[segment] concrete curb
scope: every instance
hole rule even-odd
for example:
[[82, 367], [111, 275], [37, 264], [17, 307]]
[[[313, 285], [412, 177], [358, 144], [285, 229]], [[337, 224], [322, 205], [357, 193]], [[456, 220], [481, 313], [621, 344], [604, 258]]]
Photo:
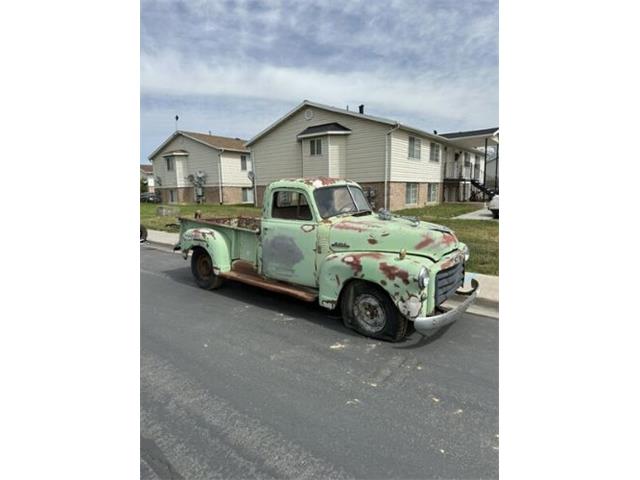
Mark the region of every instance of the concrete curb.
[[[475, 278], [480, 283], [476, 302], [468, 309], [469, 313], [498, 318], [499, 300], [499, 277], [476, 273], [471, 272], [467, 272], [465, 279], [465, 287], [469, 285], [472, 278]], [[147, 241], [152, 244], [173, 247], [179, 240], [179, 234], [153, 230], [148, 230], [148, 234]], [[454, 300], [446, 302], [446, 306], [454, 306], [457, 302]]]

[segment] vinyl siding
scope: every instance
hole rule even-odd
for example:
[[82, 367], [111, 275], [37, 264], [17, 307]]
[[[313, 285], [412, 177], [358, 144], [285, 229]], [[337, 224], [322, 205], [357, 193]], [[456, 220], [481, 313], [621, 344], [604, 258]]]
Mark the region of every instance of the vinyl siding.
[[[237, 152], [224, 151], [222, 155], [222, 172], [223, 186], [230, 186], [249, 187], [252, 185], [247, 175], [251, 168], [251, 159], [249, 153], [245, 154], [247, 157], [247, 171], [241, 171], [241, 153]], [[215, 153], [216, 151], [212, 149], [211, 151]]]
[[321, 149], [322, 155], [310, 155], [310, 139], [303, 139], [302, 144], [303, 172], [303, 176], [307, 177], [322, 176], [329, 176], [329, 152], [327, 137], [318, 137], [313, 139], [322, 141]]
[[[430, 155], [430, 146], [431, 140], [402, 130], [396, 130], [391, 135], [391, 154], [390, 181], [407, 182], [426, 182], [437, 183], [442, 180], [442, 170], [444, 145], [441, 144], [441, 157], [440, 162], [436, 162], [429, 159]], [[421, 152], [419, 160], [409, 158], [409, 137], [412, 136], [421, 140]]]
[[[384, 181], [385, 141], [385, 133], [389, 130], [388, 126], [371, 121], [311, 107], [302, 109], [269, 132], [250, 146], [256, 167], [257, 185], [265, 185], [278, 179], [304, 176], [300, 147], [296, 136], [309, 126], [337, 122], [352, 130], [351, 134], [345, 136], [344, 145], [346, 164], [343, 175], [358, 182]], [[312, 120], [306, 120], [303, 113], [308, 109], [314, 112]]]
[[[178, 136], [169, 143], [155, 156], [153, 161], [154, 167], [154, 174], [162, 178], [162, 187], [177, 186], [192, 186], [185, 177], [198, 171], [203, 171], [206, 175], [206, 186], [218, 186], [218, 157], [216, 149], [201, 144], [183, 136]], [[184, 150], [188, 152], [188, 156], [185, 157], [176, 157], [176, 171], [174, 175], [166, 171], [166, 163], [162, 155], [173, 150]], [[183, 163], [179, 169], [178, 164], [181, 158]]]

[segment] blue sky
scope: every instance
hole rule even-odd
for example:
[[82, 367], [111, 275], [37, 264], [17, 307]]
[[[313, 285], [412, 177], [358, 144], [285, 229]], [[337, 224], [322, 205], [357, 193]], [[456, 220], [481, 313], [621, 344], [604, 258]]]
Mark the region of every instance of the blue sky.
[[147, 156], [175, 130], [175, 114], [180, 115], [179, 128], [248, 139], [305, 99], [340, 107], [366, 104], [366, 113], [391, 118], [428, 131], [436, 129], [440, 132], [498, 126], [498, 2], [493, 0], [404, 0], [400, 1], [352, 0], [314, 2], [285, 0], [205, 1], [141, 0], [141, 163], [147, 163]]

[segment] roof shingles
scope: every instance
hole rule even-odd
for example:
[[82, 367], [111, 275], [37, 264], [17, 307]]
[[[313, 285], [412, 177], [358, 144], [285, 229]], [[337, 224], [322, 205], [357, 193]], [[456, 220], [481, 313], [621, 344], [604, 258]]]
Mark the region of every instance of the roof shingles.
[[246, 146], [246, 141], [238, 138], [234, 138], [211, 135], [196, 132], [180, 131], [184, 135], [194, 138], [215, 148], [220, 148], [229, 150], [233, 150], [245, 152], [249, 152]]

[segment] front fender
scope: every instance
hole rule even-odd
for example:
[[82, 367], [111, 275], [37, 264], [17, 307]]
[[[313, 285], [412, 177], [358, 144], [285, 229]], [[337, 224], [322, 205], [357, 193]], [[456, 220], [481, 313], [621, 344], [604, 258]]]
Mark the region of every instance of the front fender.
[[319, 304], [326, 308], [334, 308], [337, 304], [342, 289], [348, 282], [354, 279], [359, 279], [371, 282], [379, 286], [388, 292], [391, 298], [402, 314], [412, 319], [417, 317], [426, 309], [427, 291], [419, 288], [418, 281], [418, 275], [424, 264], [411, 257], [399, 258], [398, 254], [375, 252], [343, 252], [332, 254], [326, 257], [320, 267], [319, 276]]
[[178, 245], [185, 256], [189, 251], [196, 247], [201, 247], [205, 249], [211, 257], [213, 265], [222, 272], [227, 272], [231, 270], [230, 241], [221, 232], [208, 228], [193, 228], [183, 232]]

